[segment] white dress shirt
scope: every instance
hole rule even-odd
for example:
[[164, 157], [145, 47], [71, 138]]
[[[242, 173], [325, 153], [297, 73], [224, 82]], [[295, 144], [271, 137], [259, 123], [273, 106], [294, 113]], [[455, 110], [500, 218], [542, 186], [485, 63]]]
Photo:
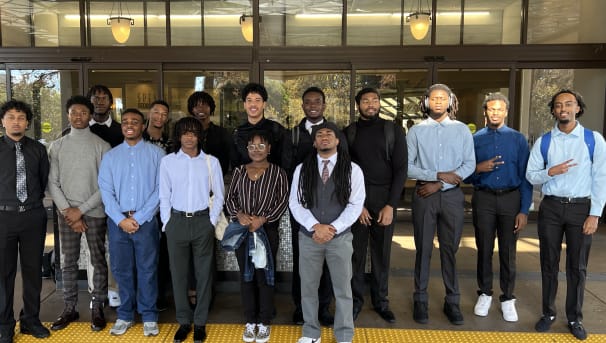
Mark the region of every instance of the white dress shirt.
[[[215, 226], [223, 208], [224, 196], [224, 185], [221, 167], [218, 159], [211, 155], [207, 155], [202, 150], [197, 157], [191, 157], [181, 150], [178, 152], [169, 154], [162, 159], [160, 165], [160, 188], [159, 192], [160, 204], [160, 213], [163, 224], [163, 230], [171, 215], [171, 208], [185, 212], [194, 212], [204, 210], [209, 207], [210, 190], [214, 194], [213, 205], [209, 213], [211, 223]], [[209, 172], [206, 160], [206, 155], [210, 160], [212, 179], [212, 184], [210, 184]]]

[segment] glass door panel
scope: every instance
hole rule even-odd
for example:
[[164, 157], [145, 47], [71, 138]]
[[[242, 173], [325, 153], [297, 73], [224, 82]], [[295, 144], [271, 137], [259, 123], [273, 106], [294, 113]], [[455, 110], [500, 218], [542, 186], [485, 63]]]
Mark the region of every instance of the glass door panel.
[[68, 126], [67, 119], [64, 109], [64, 105], [71, 96], [79, 93], [80, 85], [80, 75], [79, 70], [39, 69], [10, 69], [9, 73], [10, 77], [10, 93], [12, 98], [26, 102], [32, 106], [34, 117], [29, 129], [27, 135], [42, 142], [46, 145], [61, 135], [62, 130]]
[[216, 124], [227, 128], [231, 131], [245, 120], [245, 116], [242, 103], [240, 96], [240, 90], [249, 81], [249, 75], [248, 71], [215, 71], [190, 70], [186, 71], [164, 71], [164, 81], [163, 98], [170, 106], [170, 117], [173, 122], [182, 117], [189, 115], [187, 107], [187, 99], [194, 91], [205, 91], [211, 95], [215, 102], [216, 106], [213, 117], [211, 115], [211, 121]]
[[294, 127], [304, 116], [301, 96], [306, 89], [312, 86], [321, 88], [326, 95], [326, 109], [324, 115], [327, 119], [334, 122], [340, 127], [344, 127], [349, 123], [350, 115], [350, 71], [322, 71], [316, 70], [296, 71], [291, 70], [287, 71], [264, 71], [264, 84], [268, 91], [269, 97], [265, 112], [265, 117], [278, 121], [287, 128]]

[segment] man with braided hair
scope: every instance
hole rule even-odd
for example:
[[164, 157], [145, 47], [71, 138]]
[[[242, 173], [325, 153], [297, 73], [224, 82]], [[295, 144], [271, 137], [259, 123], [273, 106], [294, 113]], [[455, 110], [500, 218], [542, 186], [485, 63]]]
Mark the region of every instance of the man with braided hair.
[[436, 84], [429, 87], [421, 101], [421, 110], [428, 117], [420, 123], [411, 127], [407, 137], [408, 153], [408, 176], [417, 180], [412, 200], [412, 210], [416, 255], [414, 279], [415, 285], [413, 318], [416, 322], [424, 324], [428, 321], [428, 289], [431, 256], [433, 248], [434, 234], [437, 228], [443, 281], [447, 292], [443, 310], [451, 323], [457, 325], [465, 323], [459, 306], [460, 296], [456, 268], [456, 254], [461, 238], [464, 221], [464, 195], [459, 186], [463, 179], [472, 174], [475, 168], [475, 156], [473, 138], [466, 125], [453, 119], [458, 108], [456, 98], [446, 85]]
[[351, 342], [354, 334], [354, 326], [352, 313], [353, 301], [351, 286], [352, 270], [352, 256], [353, 252], [351, 226], [358, 218], [362, 210], [365, 197], [364, 179], [360, 167], [351, 161], [347, 153], [339, 146], [338, 129], [334, 123], [326, 121], [313, 127], [312, 134], [317, 154], [310, 154], [303, 163], [298, 166], [294, 172], [289, 202], [292, 214], [300, 225], [299, 236], [299, 249], [300, 253], [299, 266], [301, 280], [306, 280], [301, 286], [301, 298], [304, 321], [303, 334], [297, 343], [320, 343], [321, 329], [318, 317], [318, 289], [325, 259], [328, 264], [336, 302], [336, 309], [334, 323], [334, 330], [337, 342]]

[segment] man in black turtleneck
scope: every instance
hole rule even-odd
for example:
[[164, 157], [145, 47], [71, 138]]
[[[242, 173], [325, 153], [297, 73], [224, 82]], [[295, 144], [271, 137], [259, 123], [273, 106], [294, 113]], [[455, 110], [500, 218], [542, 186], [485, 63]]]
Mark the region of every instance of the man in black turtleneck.
[[353, 318], [356, 319], [363, 306], [365, 289], [365, 268], [368, 242], [370, 237], [371, 273], [371, 299], [374, 310], [385, 320], [390, 323], [395, 322], [395, 316], [389, 308], [388, 293], [388, 281], [390, 262], [390, 256], [394, 225], [395, 210], [400, 198], [407, 174], [407, 151], [406, 138], [403, 129], [392, 122], [380, 118], [380, 94], [375, 88], [364, 88], [357, 93], [355, 100], [360, 114], [359, 119], [344, 129], [347, 138], [352, 161], [358, 164], [363, 170], [367, 195], [364, 208], [357, 222], [352, 226], [354, 251], [352, 259], [353, 267], [352, 289], [353, 293]]
[[249, 83], [242, 89], [241, 94], [247, 116], [247, 121], [243, 124], [237, 127], [233, 134], [234, 145], [232, 143], [232, 151], [230, 155], [232, 169], [240, 165], [251, 162], [247, 149], [249, 134], [255, 130], [264, 130], [269, 134], [271, 142], [271, 153], [268, 157], [269, 162], [277, 165], [286, 170], [290, 167], [291, 141], [286, 139], [287, 131], [282, 125], [275, 121], [264, 118], [264, 111], [268, 97], [267, 91], [263, 85], [255, 83]]

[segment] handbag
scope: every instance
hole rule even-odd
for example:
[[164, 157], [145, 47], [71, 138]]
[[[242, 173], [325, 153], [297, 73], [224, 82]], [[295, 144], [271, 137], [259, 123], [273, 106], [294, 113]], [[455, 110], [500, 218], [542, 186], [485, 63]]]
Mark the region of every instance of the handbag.
[[[215, 228], [215, 236], [217, 240], [222, 240], [226, 229], [229, 223], [224, 213], [223, 209], [221, 209], [217, 223], [214, 228]], [[212, 174], [209, 156], [207, 153], [206, 158], [207, 166], [209, 174], [209, 181], [212, 188], [212, 179]], [[214, 198], [214, 194], [209, 196], [209, 210], [212, 210], [212, 207]]]

